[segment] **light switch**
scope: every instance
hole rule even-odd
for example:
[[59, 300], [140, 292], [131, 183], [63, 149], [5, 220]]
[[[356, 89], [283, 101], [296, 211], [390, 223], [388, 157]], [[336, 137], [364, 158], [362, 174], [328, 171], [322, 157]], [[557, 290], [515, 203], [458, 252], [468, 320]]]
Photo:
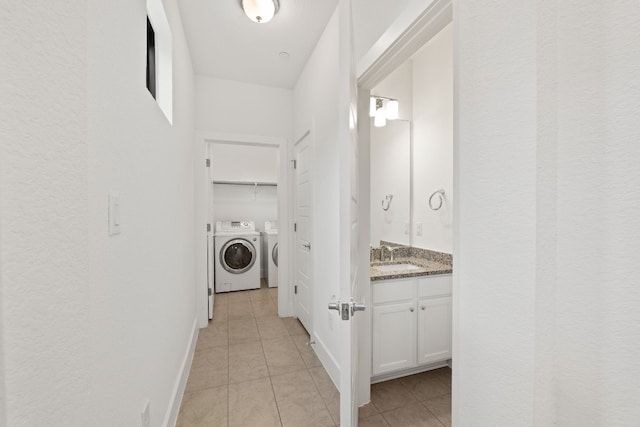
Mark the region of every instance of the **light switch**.
[[109, 199], [108, 213], [109, 229], [109, 235], [113, 235], [120, 234], [120, 203], [118, 195], [111, 194], [108, 199]]

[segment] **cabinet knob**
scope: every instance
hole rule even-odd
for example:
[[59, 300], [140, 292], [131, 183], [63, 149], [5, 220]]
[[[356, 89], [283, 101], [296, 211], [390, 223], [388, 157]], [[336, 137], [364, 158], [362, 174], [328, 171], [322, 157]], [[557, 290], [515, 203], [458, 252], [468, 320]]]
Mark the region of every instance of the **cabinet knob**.
[[421, 310], [423, 310], [423, 312], [426, 308], [426, 306], [421, 306]]
[[414, 308], [412, 307], [408, 310], [410, 310], [410, 312], [414, 312]]

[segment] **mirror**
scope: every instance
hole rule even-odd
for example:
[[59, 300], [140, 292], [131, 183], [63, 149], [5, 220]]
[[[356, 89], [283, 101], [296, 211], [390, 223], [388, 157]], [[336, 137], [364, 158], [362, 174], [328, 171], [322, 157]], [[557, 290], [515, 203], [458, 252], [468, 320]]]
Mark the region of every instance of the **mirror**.
[[[376, 248], [382, 241], [452, 254], [453, 240], [453, 85], [452, 28], [450, 23], [420, 49], [408, 60], [399, 66], [370, 90], [373, 99], [398, 100], [398, 120], [387, 120], [383, 127], [375, 127], [371, 118], [370, 137], [371, 150], [370, 177], [370, 194], [371, 244]], [[374, 107], [378, 110], [377, 102]]]
[[371, 244], [375, 247], [379, 246], [381, 241], [404, 245], [410, 245], [410, 217], [411, 157], [410, 122], [402, 120], [387, 121], [385, 127], [371, 127], [370, 144], [371, 226]]

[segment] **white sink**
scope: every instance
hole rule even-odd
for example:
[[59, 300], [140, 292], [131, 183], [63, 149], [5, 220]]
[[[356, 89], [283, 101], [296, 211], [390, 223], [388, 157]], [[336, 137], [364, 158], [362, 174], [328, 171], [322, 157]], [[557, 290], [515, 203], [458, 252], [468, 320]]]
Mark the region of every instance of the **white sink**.
[[400, 271], [402, 272], [422, 269], [422, 267], [407, 263], [403, 263], [399, 264], [394, 264], [380, 265], [374, 266], [375, 269], [382, 272], [395, 272]]

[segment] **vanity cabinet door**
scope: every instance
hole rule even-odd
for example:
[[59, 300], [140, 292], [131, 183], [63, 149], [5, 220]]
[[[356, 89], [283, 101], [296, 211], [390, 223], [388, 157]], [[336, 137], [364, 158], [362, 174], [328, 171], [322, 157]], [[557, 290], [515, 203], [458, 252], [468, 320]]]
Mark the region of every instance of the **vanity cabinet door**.
[[452, 297], [439, 297], [441, 298], [422, 299], [418, 301], [418, 358], [417, 363], [421, 364], [439, 361], [446, 360], [451, 358], [452, 313]]
[[373, 305], [373, 323], [372, 327], [373, 333], [372, 341], [373, 347], [373, 355], [372, 374], [376, 375], [411, 367], [416, 366], [416, 318], [415, 299], [406, 302], [381, 305]]

